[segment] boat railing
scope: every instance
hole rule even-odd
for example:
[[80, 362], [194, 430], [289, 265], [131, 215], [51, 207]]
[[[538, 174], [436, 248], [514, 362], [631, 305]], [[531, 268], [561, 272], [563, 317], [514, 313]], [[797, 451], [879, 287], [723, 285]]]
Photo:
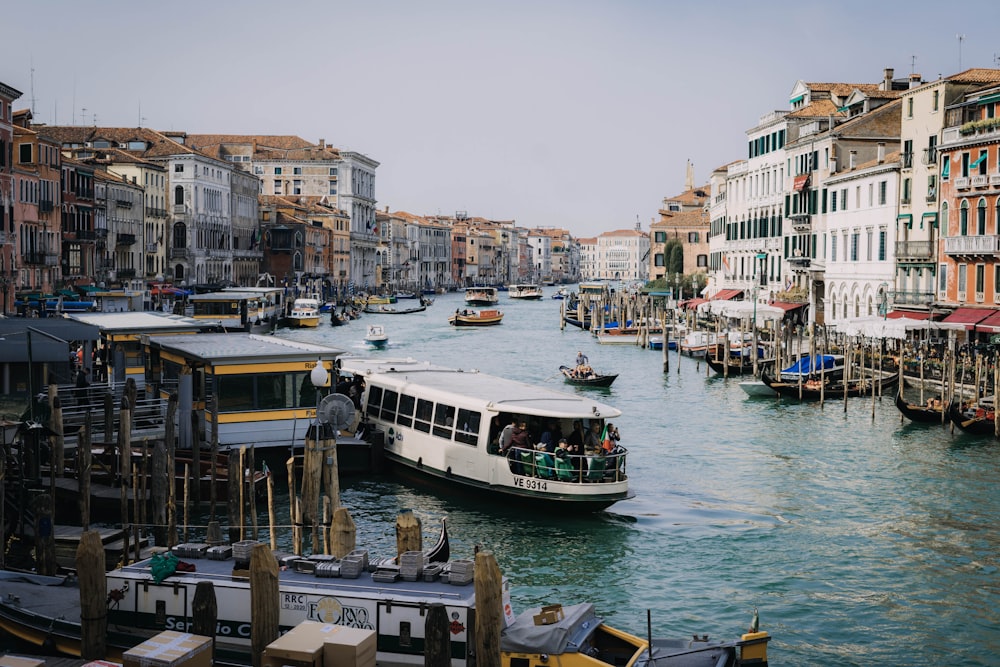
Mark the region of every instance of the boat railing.
[[627, 481], [626, 466], [627, 450], [619, 446], [610, 452], [599, 454], [577, 455], [561, 455], [543, 450], [513, 447], [508, 452], [507, 456], [512, 472], [517, 475], [570, 483], [605, 484]]

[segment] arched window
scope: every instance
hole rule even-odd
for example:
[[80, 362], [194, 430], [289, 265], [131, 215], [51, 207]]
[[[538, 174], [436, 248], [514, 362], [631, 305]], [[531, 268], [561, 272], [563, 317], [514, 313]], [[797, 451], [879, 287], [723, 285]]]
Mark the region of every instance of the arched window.
[[860, 314], [861, 310], [861, 305], [860, 296], [855, 296], [854, 303], [854, 317], [857, 318], [861, 316]]
[[181, 264], [176, 264], [174, 271], [174, 278], [176, 281], [180, 281], [184, 279], [185, 275], [185, 267]]
[[[303, 258], [301, 252], [295, 252], [293, 256], [293, 270], [298, 271], [303, 271]], [[299, 240], [297, 237], [297, 243]]]
[[987, 206], [985, 198], [980, 198], [980, 199], [977, 205], [976, 228], [977, 235], [986, 235], [986, 216]]
[[299, 248], [303, 246], [303, 241], [302, 232], [296, 231], [294, 238], [294, 247]]
[[941, 207], [941, 219], [939, 227], [943, 232], [943, 234], [949, 234], [950, 232], [948, 229], [949, 207], [947, 202], [942, 202]]
[[185, 197], [184, 190], [183, 186], [177, 185], [174, 190], [174, 205], [184, 205], [185, 201]]
[[959, 235], [964, 236], [968, 235], [968, 218], [969, 208], [967, 200], [963, 200], [960, 207], [960, 218]]

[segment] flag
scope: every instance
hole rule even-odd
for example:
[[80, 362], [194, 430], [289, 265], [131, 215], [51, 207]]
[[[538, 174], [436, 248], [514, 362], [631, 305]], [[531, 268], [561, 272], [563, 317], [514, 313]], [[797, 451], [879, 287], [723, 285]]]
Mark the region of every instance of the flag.
[[793, 283], [793, 279], [790, 275], [786, 280], [785, 291], [789, 291], [792, 287]]
[[726, 256], [722, 254], [722, 263], [725, 268], [726, 272], [727, 273], [731, 274], [731, 268]]

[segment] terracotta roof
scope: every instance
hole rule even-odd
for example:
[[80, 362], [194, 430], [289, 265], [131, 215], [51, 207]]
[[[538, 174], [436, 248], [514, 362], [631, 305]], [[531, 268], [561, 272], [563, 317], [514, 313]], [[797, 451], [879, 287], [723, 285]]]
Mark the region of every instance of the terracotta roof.
[[41, 135], [63, 144], [82, 144], [102, 139], [120, 145], [135, 141], [144, 141], [147, 145], [146, 149], [128, 151], [144, 158], [156, 158], [187, 154], [196, 154], [213, 157], [189, 146], [181, 144], [154, 130], [143, 128], [35, 125], [34, 127]]
[[898, 138], [900, 134], [901, 113], [902, 101], [898, 99], [887, 103], [868, 112], [850, 119], [837, 126], [836, 131], [839, 136], [852, 136]]
[[186, 134], [186, 142], [196, 146], [215, 146], [227, 144], [255, 144], [260, 148], [271, 148], [281, 150], [308, 148], [316, 145], [294, 135], [246, 135], [224, 134]]
[[88, 151], [93, 153], [95, 157], [89, 158], [79, 158], [82, 162], [102, 164], [140, 164], [148, 167], [160, 169], [164, 168], [162, 164], [150, 161], [130, 152], [116, 148], [97, 149], [87, 147], [72, 149], [74, 157], [78, 151]]
[[649, 235], [645, 232], [633, 229], [626, 229], [622, 230], [614, 230], [600, 234], [600, 237], [644, 237]]
[[876, 159], [872, 160], [856, 165], [855, 170], [847, 170], [850, 171], [857, 171], [877, 166], [880, 164], [887, 165], [891, 165], [899, 162], [901, 154], [900, 151], [893, 151], [885, 155], [885, 157], [881, 163]]
[[709, 224], [709, 216], [704, 210], [700, 210], [678, 211], [680, 212], [660, 210], [661, 220], [651, 223], [651, 227], [689, 227], [700, 226]]
[[824, 118], [832, 116], [843, 117], [846, 113], [838, 111], [840, 107], [832, 101], [828, 99], [813, 100], [809, 105], [788, 114], [785, 118], [815, 118], [820, 117]]
[[991, 83], [1000, 82], [1000, 69], [976, 68], [971, 68], [961, 72], [944, 78], [948, 81], [956, 83], [982, 83], [986, 84]]

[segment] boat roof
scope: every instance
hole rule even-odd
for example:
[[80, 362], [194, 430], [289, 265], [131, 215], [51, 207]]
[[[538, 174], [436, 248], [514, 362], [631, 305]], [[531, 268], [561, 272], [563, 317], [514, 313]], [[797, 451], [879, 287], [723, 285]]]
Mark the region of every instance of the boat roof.
[[166, 350], [187, 358], [217, 365], [281, 361], [313, 361], [317, 358], [331, 360], [342, 354], [343, 350], [321, 345], [267, 336], [239, 333], [227, 333], [223, 334], [204, 334], [197, 336], [161, 336], [149, 341], [150, 346]]
[[525, 611], [517, 616], [514, 623], [502, 631], [500, 642], [502, 652], [557, 655], [569, 652], [576, 652], [584, 644], [583, 640], [603, 621], [596, 616], [593, 603], [583, 603], [574, 605], [562, 606], [562, 618], [550, 624], [535, 625], [534, 616], [543, 612], [540, 606]]
[[93, 312], [67, 313], [66, 317], [75, 321], [96, 326], [103, 332], [110, 333], [131, 333], [190, 332], [203, 331], [207, 326], [205, 321], [195, 319], [184, 316], [152, 311], [131, 311], [115, 313]]
[[257, 299], [263, 296], [262, 292], [245, 291], [234, 291], [215, 292], [191, 295], [188, 298], [189, 301], [217, 301], [228, 300], [251, 299]]
[[380, 384], [423, 398], [432, 398], [434, 394], [451, 398], [460, 397], [456, 403], [467, 403], [469, 399], [482, 403], [487, 410], [531, 415], [586, 419], [593, 418], [616, 418], [622, 414], [617, 408], [593, 400], [587, 396], [566, 393], [523, 382], [486, 374], [474, 369], [460, 369], [434, 365], [409, 358], [401, 359], [341, 357], [342, 370], [371, 379], [379, 378]]

